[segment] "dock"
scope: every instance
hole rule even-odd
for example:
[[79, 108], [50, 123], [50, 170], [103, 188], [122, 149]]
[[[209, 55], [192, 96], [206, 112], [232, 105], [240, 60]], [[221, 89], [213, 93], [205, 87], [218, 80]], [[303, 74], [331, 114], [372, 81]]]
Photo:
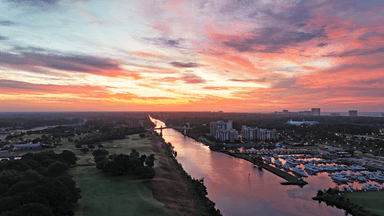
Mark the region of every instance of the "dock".
[[302, 186], [308, 184], [306, 181], [301, 180], [301, 178], [298, 178], [288, 173], [276, 168], [264, 163], [255, 163], [248, 155], [240, 154], [236, 154], [229, 152], [225, 152], [228, 154], [232, 156], [246, 160], [262, 168], [267, 170], [280, 177], [288, 181], [280, 183], [283, 185], [297, 185]]

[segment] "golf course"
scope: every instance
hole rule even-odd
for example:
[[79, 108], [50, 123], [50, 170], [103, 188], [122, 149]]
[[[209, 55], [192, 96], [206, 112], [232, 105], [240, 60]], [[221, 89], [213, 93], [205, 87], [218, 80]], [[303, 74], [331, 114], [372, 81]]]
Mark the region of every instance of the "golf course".
[[[107, 176], [90, 163], [88, 157], [78, 155], [79, 159], [78, 166], [71, 168], [70, 173], [81, 189], [82, 198], [78, 202], [75, 211], [75, 216], [89, 216], [98, 215], [113, 216], [158, 215], [182, 215], [178, 212], [171, 212], [164, 207], [164, 204], [153, 198], [152, 193], [145, 185], [146, 180], [140, 180], [130, 176]], [[103, 142], [102, 145], [110, 154], [130, 154], [132, 149], [136, 149], [141, 154], [145, 154], [148, 156], [154, 153], [151, 148], [150, 137], [140, 138], [138, 134], [135, 134], [126, 139], [118, 140], [114, 140], [110, 142]], [[160, 166], [156, 155], [155, 167]], [[88, 154], [92, 154], [91, 150]]]

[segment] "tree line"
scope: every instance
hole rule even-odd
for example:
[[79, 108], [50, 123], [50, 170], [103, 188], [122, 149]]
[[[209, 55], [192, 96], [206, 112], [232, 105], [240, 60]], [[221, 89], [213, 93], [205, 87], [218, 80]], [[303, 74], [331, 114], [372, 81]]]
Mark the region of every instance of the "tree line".
[[108, 151], [104, 149], [97, 149], [92, 153], [95, 159], [96, 164], [96, 168], [100, 170], [104, 173], [112, 175], [129, 175], [136, 176], [142, 179], [150, 179], [155, 176], [155, 172], [153, 168], [154, 164], [155, 156], [156, 155], [152, 154], [148, 157], [144, 154], [140, 155], [138, 151], [132, 148], [130, 155], [122, 154], [115, 154], [109, 155]]
[[74, 216], [73, 207], [81, 197], [80, 192], [80, 188], [76, 187], [76, 183], [67, 172], [70, 165], [75, 165], [77, 159], [74, 153], [70, 151], [65, 150], [58, 154], [52, 151], [39, 153], [28, 153], [22, 156], [21, 160], [12, 160], [0, 163], [0, 211], [2, 216], [33, 216], [37, 215], [44, 216]]

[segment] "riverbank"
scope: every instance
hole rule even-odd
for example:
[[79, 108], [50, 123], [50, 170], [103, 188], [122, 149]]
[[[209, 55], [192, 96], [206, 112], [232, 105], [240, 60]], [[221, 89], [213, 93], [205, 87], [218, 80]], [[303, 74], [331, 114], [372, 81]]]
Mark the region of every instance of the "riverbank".
[[362, 215], [367, 216], [376, 216], [383, 215], [384, 212], [382, 208], [382, 204], [384, 200], [384, 191], [357, 191], [345, 193], [340, 193], [337, 187], [336, 189], [329, 188], [328, 190], [320, 191], [322, 190], [317, 191], [316, 197], [311, 198], [314, 200], [317, 200], [319, 203], [324, 202], [328, 205], [337, 207], [337, 208], [345, 210], [348, 213], [354, 216], [358, 216]]
[[219, 210], [215, 209], [215, 204], [206, 197], [207, 193], [206, 188], [203, 183], [203, 180], [197, 180], [192, 178], [182, 167], [177, 161], [175, 157], [176, 153], [174, 152], [171, 144], [166, 144], [160, 136], [153, 135], [151, 141], [153, 148], [157, 155], [161, 158], [160, 162], [161, 166], [155, 169], [156, 174], [154, 179], [151, 180], [147, 185], [153, 192], [153, 197], [166, 205], [169, 210], [177, 211], [185, 215], [217, 215], [217, 216], [221, 215]]
[[155, 153], [158, 158], [159, 167], [154, 167], [155, 173], [155, 177], [147, 182], [146, 181], [146, 186], [151, 190], [154, 198], [160, 202], [164, 203], [166, 208], [171, 211], [176, 211], [183, 215], [199, 215], [197, 206], [193, 200], [191, 193], [189, 191], [187, 180], [181, 175], [177, 171], [172, 165], [165, 153], [166, 144], [165, 143], [161, 136], [159, 136], [155, 133], [151, 134], [149, 133], [145, 135], [150, 136], [152, 149]]
[[371, 212], [380, 215], [384, 215], [384, 210], [383, 206], [384, 200], [384, 191], [366, 191], [362, 192], [344, 193], [344, 197], [349, 200], [353, 203], [357, 203], [363, 207], [365, 209], [366, 209]]

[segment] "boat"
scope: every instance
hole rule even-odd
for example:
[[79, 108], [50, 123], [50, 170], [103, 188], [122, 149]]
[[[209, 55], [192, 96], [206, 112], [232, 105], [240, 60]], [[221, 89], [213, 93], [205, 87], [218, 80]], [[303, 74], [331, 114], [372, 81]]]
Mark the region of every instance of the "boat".
[[284, 169], [289, 170], [290, 170], [290, 165], [287, 163], [286, 162], [283, 166]]
[[281, 161], [277, 159], [277, 160], [274, 161], [274, 164], [277, 166], [281, 167], [282, 166], [282, 162]]
[[348, 180], [348, 178], [347, 178], [342, 175], [338, 173], [334, 174], [329, 176], [333, 179], [332, 180], [340, 182], [347, 182]]
[[273, 156], [275, 160], [278, 160], [278, 156], [279, 155], [275, 154]]
[[285, 161], [293, 167], [297, 166], [299, 164], [293, 160], [295, 159], [290, 158]]
[[269, 157], [265, 157], [264, 159], [265, 163], [270, 164], [271, 162], [271, 158]]
[[299, 175], [304, 177], [308, 177], [308, 176], [301, 167], [295, 167], [291, 169], [293, 170], [293, 172], [297, 173]]
[[359, 182], [365, 182], [366, 180], [366, 179], [362, 174], [358, 174], [356, 178]]

